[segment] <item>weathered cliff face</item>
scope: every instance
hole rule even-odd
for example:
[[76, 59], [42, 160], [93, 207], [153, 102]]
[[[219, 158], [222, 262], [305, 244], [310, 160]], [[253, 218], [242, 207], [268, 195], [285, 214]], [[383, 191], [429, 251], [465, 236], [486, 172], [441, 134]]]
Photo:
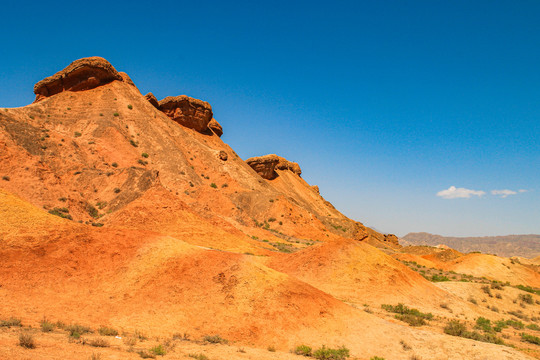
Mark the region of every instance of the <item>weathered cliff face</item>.
[[247, 163], [262, 177], [267, 180], [271, 180], [277, 177], [278, 175], [275, 170], [286, 170], [290, 171], [299, 176], [301, 175], [301, 171], [300, 167], [297, 163], [289, 161], [285, 159], [274, 154], [267, 155], [258, 157], [253, 157], [246, 160]]
[[217, 136], [221, 137], [223, 133], [223, 130], [221, 125], [213, 118], [212, 118], [208, 125], [208, 128], [212, 130]]
[[208, 125], [213, 115], [211, 106], [207, 102], [189, 97], [185, 95], [181, 95], [179, 96], [170, 96], [165, 98], [159, 102], [159, 109], [163, 112], [170, 118], [181, 125], [195, 130], [202, 133], [208, 129]]
[[74, 61], [69, 66], [53, 75], [42, 80], [34, 86], [34, 92], [36, 95], [36, 102], [48, 97], [64, 91], [79, 91], [91, 89], [115, 80], [123, 81], [122, 75], [106, 60], [100, 57], [89, 57]]

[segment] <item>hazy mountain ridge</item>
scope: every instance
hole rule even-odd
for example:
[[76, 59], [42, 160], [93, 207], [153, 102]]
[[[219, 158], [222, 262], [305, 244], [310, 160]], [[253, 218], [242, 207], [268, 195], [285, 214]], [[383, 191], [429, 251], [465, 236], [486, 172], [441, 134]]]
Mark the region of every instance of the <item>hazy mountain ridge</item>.
[[425, 245], [434, 246], [443, 244], [464, 253], [468, 252], [479, 251], [483, 253], [495, 254], [499, 256], [509, 257], [512, 256], [520, 256], [528, 258], [533, 258], [540, 255], [540, 235], [533, 234], [477, 237], [448, 237], [422, 232], [416, 233], [409, 233], [402, 238], [401, 245]]

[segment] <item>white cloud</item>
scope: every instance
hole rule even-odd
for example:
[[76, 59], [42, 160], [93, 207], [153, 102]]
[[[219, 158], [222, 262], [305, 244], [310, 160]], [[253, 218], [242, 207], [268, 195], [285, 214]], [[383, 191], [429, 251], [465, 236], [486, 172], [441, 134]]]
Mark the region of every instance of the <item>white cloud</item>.
[[503, 198], [505, 198], [511, 195], [515, 195], [518, 193], [524, 193], [528, 191], [528, 190], [521, 189], [517, 191], [518, 192], [512, 190], [506, 189], [502, 190], [493, 190], [492, 189], [491, 194], [495, 195], [499, 195]]
[[528, 191], [529, 190], [521, 189], [517, 191], [520, 193], [524, 193]]
[[436, 195], [445, 199], [465, 198], [469, 198], [472, 196], [476, 196], [481, 197], [486, 194], [484, 191], [478, 190], [474, 190], [463, 188], [457, 188], [454, 186], [450, 186], [449, 188], [445, 190], [439, 191]]

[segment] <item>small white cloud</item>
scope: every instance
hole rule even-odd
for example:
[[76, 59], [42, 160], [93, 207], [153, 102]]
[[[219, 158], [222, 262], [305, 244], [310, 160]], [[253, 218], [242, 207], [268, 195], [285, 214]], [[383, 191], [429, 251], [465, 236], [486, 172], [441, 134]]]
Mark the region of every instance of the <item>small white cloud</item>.
[[486, 194], [484, 191], [478, 190], [474, 190], [463, 188], [457, 188], [454, 186], [450, 186], [449, 188], [445, 190], [439, 191], [436, 195], [445, 199], [465, 198], [469, 198], [472, 196], [476, 196], [481, 197]]
[[508, 197], [508, 196], [517, 194], [517, 192], [512, 190], [506, 189], [502, 190], [492, 190], [491, 193], [493, 195], [498, 195], [504, 198]]
[[521, 189], [517, 191], [520, 193], [524, 193], [528, 191], [529, 190]]

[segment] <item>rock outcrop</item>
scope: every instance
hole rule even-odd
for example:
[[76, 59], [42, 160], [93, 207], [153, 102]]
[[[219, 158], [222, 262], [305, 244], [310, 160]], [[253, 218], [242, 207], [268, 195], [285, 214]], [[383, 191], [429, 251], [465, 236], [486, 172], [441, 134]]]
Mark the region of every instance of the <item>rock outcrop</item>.
[[207, 131], [209, 123], [213, 116], [212, 109], [209, 103], [204, 101], [192, 98], [185, 95], [182, 95], [173, 97], [171, 96], [165, 98], [159, 102], [159, 109], [174, 121], [186, 127], [191, 128], [199, 132], [203, 132]]
[[246, 163], [256, 171], [259, 175], [265, 179], [270, 180], [275, 179], [278, 175], [275, 170], [288, 170], [300, 176], [301, 172], [300, 166], [296, 162], [291, 162], [285, 159], [274, 154], [257, 157], [253, 157], [246, 160]]
[[221, 125], [213, 118], [212, 118], [208, 125], [208, 128], [212, 130], [218, 137], [221, 137], [223, 133], [223, 130]]
[[156, 97], [155, 97], [153, 93], [149, 92], [149, 93], [145, 95], [145, 97], [152, 105], [158, 109], [159, 109], [159, 103]]
[[36, 95], [36, 102], [48, 97], [64, 91], [81, 91], [91, 89], [115, 80], [123, 81], [122, 75], [106, 60], [100, 57], [90, 57], [77, 60], [73, 62], [64, 69], [51, 76], [39, 81], [34, 87], [34, 92]]
[[385, 235], [384, 236], [384, 242], [386, 242], [390, 243], [394, 245], [400, 246], [397, 235], [391, 234], [387, 234]]

